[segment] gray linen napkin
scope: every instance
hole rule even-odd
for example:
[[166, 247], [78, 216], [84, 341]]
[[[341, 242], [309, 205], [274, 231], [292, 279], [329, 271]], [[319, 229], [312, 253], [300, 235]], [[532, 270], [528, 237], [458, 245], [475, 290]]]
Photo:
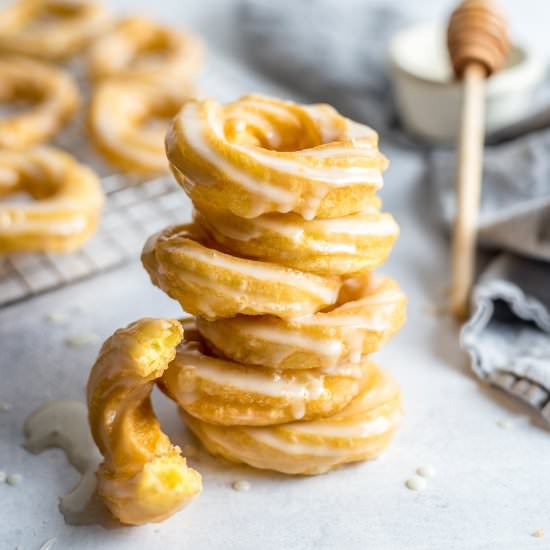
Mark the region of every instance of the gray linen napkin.
[[[461, 345], [470, 355], [472, 368], [478, 376], [527, 402], [550, 421], [550, 262], [550, 224], [550, 130], [544, 130], [547, 121], [550, 127], [550, 109], [492, 137], [492, 143], [504, 138], [511, 141], [487, 148], [480, 219], [480, 241], [483, 246], [502, 251], [481, 274], [474, 290], [472, 316], [462, 329]], [[366, 5], [360, 0], [349, 0], [341, 10], [333, 0], [241, 0], [238, 19], [242, 31], [244, 51], [255, 65], [271, 77], [284, 82], [314, 100], [328, 101], [348, 115], [375, 126], [385, 138], [397, 138], [408, 145], [419, 140], [404, 140], [397, 119], [385, 66], [385, 54], [389, 38], [403, 23], [414, 19], [411, 13], [397, 13], [385, 5]], [[437, 200], [447, 226], [454, 216], [454, 155], [451, 151], [432, 149], [428, 157], [428, 170]]]

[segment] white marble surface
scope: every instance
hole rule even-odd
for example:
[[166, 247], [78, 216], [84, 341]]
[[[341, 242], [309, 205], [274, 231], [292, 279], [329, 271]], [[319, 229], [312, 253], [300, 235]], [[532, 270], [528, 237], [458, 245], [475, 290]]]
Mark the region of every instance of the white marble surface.
[[[350, 467], [315, 478], [291, 478], [232, 466], [201, 453], [189, 462], [203, 473], [204, 493], [188, 508], [162, 524], [109, 530], [98, 527], [67, 527], [57, 509], [57, 497], [69, 490], [78, 478], [60, 451], [53, 450], [36, 457], [22, 449], [22, 424], [27, 415], [46, 400], [56, 398], [82, 399], [87, 373], [101, 341], [116, 328], [142, 316], [177, 316], [179, 307], [151, 285], [138, 263], [76, 286], [0, 311], [0, 400], [13, 404], [13, 410], [0, 413], [0, 470], [24, 476], [18, 487], [0, 483], [0, 549], [39, 549], [44, 542], [55, 537], [53, 549], [156, 549], [160, 548], [246, 550], [367, 549], [523, 549], [548, 547], [548, 542], [532, 537], [534, 530], [545, 527], [550, 537], [550, 470], [548, 466], [550, 434], [527, 416], [519, 405], [491, 389], [481, 386], [467, 370], [465, 357], [457, 349], [457, 329], [451, 321], [427, 312], [441, 301], [447, 278], [447, 245], [443, 235], [430, 223], [429, 204], [421, 160], [413, 155], [382, 146], [392, 162], [383, 194], [386, 209], [394, 213], [402, 228], [402, 236], [384, 271], [398, 278], [410, 297], [409, 320], [402, 332], [378, 354], [379, 362], [393, 371], [403, 388], [405, 416], [395, 442], [382, 460]], [[222, 24], [229, 2], [204, 2], [189, 15], [183, 2], [117, 2], [122, 8], [141, 4], [143, 9], [171, 19], [185, 16], [206, 35], [223, 45]], [[155, 398], [164, 427], [179, 444], [189, 440], [172, 404], [159, 394]], [[403, 485], [419, 465], [432, 464], [438, 472], [423, 492], [412, 492]], [[64, 338], [80, 334], [96, 334], [98, 341], [82, 348], [66, 348]], [[51, 324], [44, 317], [52, 310], [70, 313], [70, 324]], [[244, 478], [252, 484], [249, 492], [234, 492], [231, 482]], [[520, 6], [542, 7], [543, 0], [525, 0]], [[434, 13], [443, 8], [425, 0], [417, 4], [430, 6]], [[511, 421], [507, 430], [498, 425], [501, 420]]]

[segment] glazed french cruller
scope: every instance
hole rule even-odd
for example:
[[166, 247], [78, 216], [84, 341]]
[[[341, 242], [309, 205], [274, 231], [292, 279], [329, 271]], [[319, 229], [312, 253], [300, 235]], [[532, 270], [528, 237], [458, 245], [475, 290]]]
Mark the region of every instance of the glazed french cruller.
[[115, 27], [95, 42], [88, 53], [88, 74], [97, 86], [93, 95], [88, 118], [88, 125], [91, 137], [99, 150], [111, 164], [123, 170], [149, 176], [168, 171], [168, 166], [164, 146], [164, 138], [170, 119], [176, 115], [185, 101], [193, 94], [194, 82], [203, 59], [203, 48], [200, 40], [190, 33], [174, 29], [138, 16], [121, 19]]
[[[129, 329], [147, 361], [163, 353], [163, 366], [147, 379], [156, 378], [160, 388], [178, 404], [187, 425], [210, 452], [235, 462], [291, 474], [319, 474], [346, 463], [374, 458], [389, 444], [401, 415], [399, 390], [392, 377], [368, 358], [401, 327], [405, 317], [406, 298], [394, 280], [371, 272], [386, 259], [400, 230], [390, 214], [380, 212], [380, 201], [376, 197], [387, 162], [378, 149], [375, 131], [345, 118], [328, 105], [300, 105], [251, 94], [225, 106], [212, 101], [189, 101], [174, 120], [167, 136], [167, 156], [174, 174], [195, 205], [195, 216], [191, 224], [170, 227], [147, 240], [141, 259], [153, 282], [177, 301], [195, 318], [182, 319], [183, 339], [180, 343], [147, 342], [134, 327]], [[105, 448], [96, 435], [127, 415], [128, 400], [121, 397], [108, 412], [98, 415], [96, 409], [113, 390], [124, 392], [132, 382], [121, 383], [116, 371], [137, 357], [133, 342], [91, 383], [90, 420], [100, 448]], [[111, 445], [128, 438], [148, 440], [159, 429], [147, 406], [139, 421], [111, 433]], [[147, 500], [147, 496], [102, 483], [102, 493], [107, 502], [119, 502], [130, 495]], [[105, 469], [118, 479], [117, 469], [110, 469], [111, 452], [105, 452]], [[132, 515], [132, 523], [155, 520], [151, 514]], [[127, 521], [119, 507], [110, 507], [121, 520]], [[131, 446], [121, 445], [133, 458], [135, 451]], [[133, 510], [141, 509], [138, 502], [126, 504]]]

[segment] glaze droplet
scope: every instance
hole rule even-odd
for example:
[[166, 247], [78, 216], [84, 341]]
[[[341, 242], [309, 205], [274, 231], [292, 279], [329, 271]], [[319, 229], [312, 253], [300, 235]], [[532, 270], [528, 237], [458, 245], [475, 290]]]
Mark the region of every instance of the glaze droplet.
[[6, 479], [6, 481], [9, 485], [14, 486], [18, 485], [22, 480], [23, 478], [21, 474], [15, 473], [13, 474], [9, 474]]
[[416, 491], [421, 491], [425, 489], [427, 485], [427, 483], [425, 479], [421, 477], [417, 476], [414, 476], [406, 481], [406, 487], [411, 490]]
[[67, 337], [65, 340], [65, 346], [70, 347], [76, 348], [86, 346], [97, 342], [98, 338], [95, 334], [89, 333], [83, 333]]
[[233, 481], [232, 488], [236, 491], [249, 491], [251, 486], [249, 482], [246, 480], [238, 480], [234, 482]]
[[417, 468], [416, 473], [420, 476], [424, 478], [431, 478], [435, 476], [436, 475], [436, 471], [434, 467], [430, 465], [425, 465]]

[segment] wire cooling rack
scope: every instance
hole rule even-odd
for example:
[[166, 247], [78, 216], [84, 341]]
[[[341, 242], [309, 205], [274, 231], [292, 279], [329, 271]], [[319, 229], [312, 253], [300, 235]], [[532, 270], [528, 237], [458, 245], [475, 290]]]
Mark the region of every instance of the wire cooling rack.
[[[173, 223], [184, 222], [190, 220], [190, 204], [184, 193], [170, 176], [144, 182], [120, 175], [111, 175], [101, 179], [106, 196], [106, 204], [97, 233], [83, 248], [69, 255], [58, 255], [38, 253], [16, 255], [0, 258], [0, 308], [61, 287], [137, 260], [144, 243], [148, 236]], [[223, 101], [231, 100], [245, 93], [257, 92], [289, 97], [287, 92], [262, 78], [252, 70], [218, 54], [211, 53], [199, 86], [200, 96], [211, 96]], [[56, 144], [75, 153], [80, 160], [94, 166], [100, 174], [106, 174], [106, 168], [86, 141], [82, 118], [56, 140]]]
[[181, 189], [174, 181], [167, 177], [140, 184], [130, 185], [127, 178], [112, 175], [102, 180], [107, 199], [100, 226], [95, 236], [79, 250], [71, 254], [61, 255], [35, 253], [10, 256], [0, 259], [0, 307], [8, 305], [47, 291], [52, 290], [114, 268], [137, 259], [147, 237], [168, 225], [189, 219], [190, 205]]

